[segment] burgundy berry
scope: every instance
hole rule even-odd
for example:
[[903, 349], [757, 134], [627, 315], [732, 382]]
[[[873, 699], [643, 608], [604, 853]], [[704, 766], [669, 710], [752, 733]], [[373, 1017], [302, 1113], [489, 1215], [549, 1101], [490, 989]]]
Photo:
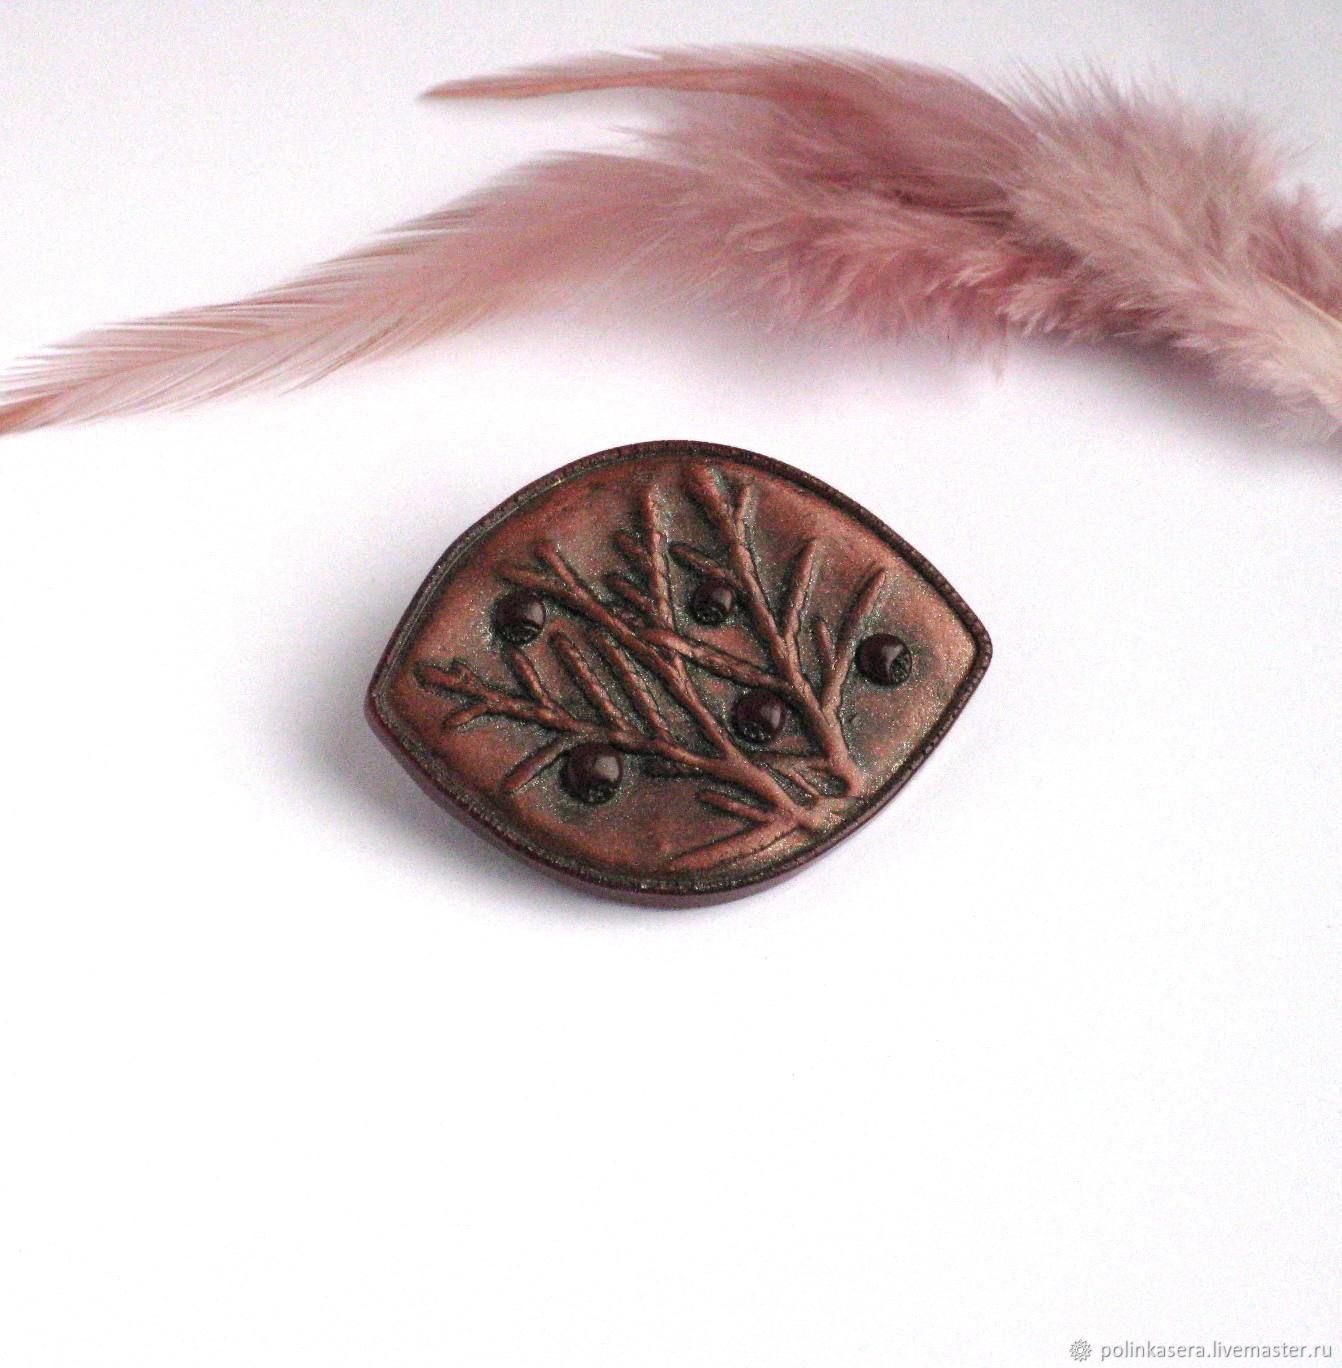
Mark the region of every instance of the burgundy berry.
[[775, 739], [782, 730], [788, 720], [788, 707], [778, 695], [766, 689], [754, 688], [741, 695], [733, 705], [731, 717], [733, 729], [750, 744], [763, 745]]
[[912, 671], [913, 663], [912, 654], [905, 642], [892, 634], [881, 633], [866, 637], [857, 648], [856, 662], [860, 673], [869, 681], [879, 686], [890, 687], [898, 686], [908, 679]]
[[689, 605], [691, 614], [698, 623], [707, 626], [720, 626], [730, 618], [736, 607], [736, 593], [734, 587], [726, 580], [715, 577], [709, 577], [700, 581], [693, 591]]
[[492, 625], [498, 636], [508, 644], [515, 646], [525, 645], [539, 636], [544, 627], [546, 619], [546, 609], [544, 601], [540, 596], [528, 590], [518, 589], [506, 594], [495, 603], [492, 614]]
[[599, 742], [581, 743], [568, 751], [562, 766], [561, 781], [565, 790], [574, 798], [583, 803], [593, 805], [605, 803], [615, 796], [623, 777], [623, 761], [620, 753], [610, 746]]

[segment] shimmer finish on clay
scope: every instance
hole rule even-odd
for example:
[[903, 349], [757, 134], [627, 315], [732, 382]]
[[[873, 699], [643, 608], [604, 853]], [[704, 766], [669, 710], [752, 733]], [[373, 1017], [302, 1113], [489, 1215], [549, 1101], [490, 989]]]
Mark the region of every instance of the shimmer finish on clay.
[[896, 793], [948, 730], [987, 669], [992, 647], [981, 623], [939, 573], [872, 514], [812, 477], [767, 457], [705, 442], [661, 441], [616, 448], [567, 465], [520, 491], [460, 537], [432, 570], [387, 647], [369, 691], [368, 712], [378, 733], [432, 795], [487, 836], [551, 872], [634, 902], [701, 903], [739, 895], [799, 869], [868, 819]]

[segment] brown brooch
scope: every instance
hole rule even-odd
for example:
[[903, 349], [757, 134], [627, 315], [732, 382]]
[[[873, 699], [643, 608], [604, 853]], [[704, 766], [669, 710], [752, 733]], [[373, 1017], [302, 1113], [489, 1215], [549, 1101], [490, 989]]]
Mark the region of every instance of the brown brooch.
[[390, 641], [370, 688], [367, 709], [377, 731], [432, 795], [486, 834], [555, 873], [629, 900], [697, 904], [738, 895], [793, 872], [844, 837], [892, 797], [944, 735], [987, 669], [992, 647], [981, 623], [929, 563], [867, 511], [805, 473], [763, 456], [709, 443], [665, 440], [618, 448], [566, 465], [519, 492], [460, 537], [434, 568]]

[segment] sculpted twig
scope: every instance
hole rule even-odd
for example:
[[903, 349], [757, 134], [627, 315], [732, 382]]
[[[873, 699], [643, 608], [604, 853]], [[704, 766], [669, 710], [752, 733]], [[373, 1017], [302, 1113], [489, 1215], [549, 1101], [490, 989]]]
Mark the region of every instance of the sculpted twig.
[[745, 602], [752, 626], [782, 683], [787, 698], [845, 793], [856, 793], [862, 779], [850, 755], [837, 713], [842, 677], [834, 691], [834, 707], [825, 706], [803, 669], [799, 625], [810, 591], [818, 549], [814, 542], [805, 543], [794, 562], [781, 618], [774, 617], [746, 531], [748, 493], [743, 486], [730, 498], [715, 475], [704, 466], [692, 467], [687, 482], [689, 491], [722, 541], [727, 567]]
[[886, 570], [878, 568], [873, 570], [854, 595], [846, 611], [838, 639], [833, 648], [834, 665], [824, 686], [820, 703], [827, 716], [836, 718], [844, 684], [850, 672], [855, 648], [863, 627], [882, 592], [887, 578]]
[[[443, 721], [444, 729], [460, 728], [490, 716], [540, 727], [549, 737], [502, 777], [500, 792], [518, 794], [579, 742], [595, 741], [646, 758], [646, 776], [696, 780], [695, 799], [706, 808], [735, 820], [739, 827], [676, 855], [671, 864], [684, 869], [710, 869], [825, 829], [848, 810], [861, 790], [861, 775], [849, 752], [839, 709], [855, 643], [883, 590], [884, 573], [873, 573], [854, 591], [836, 635], [820, 615], [807, 615], [824, 556], [819, 540], [804, 541], [789, 564], [774, 608], [750, 540], [751, 493], [703, 465], [690, 467], [684, 489], [717, 536], [717, 553], [669, 540], [662, 525], [657, 492], [647, 487], [635, 497], [636, 531], [617, 529], [611, 542], [628, 569], [584, 577], [551, 542], [537, 543], [532, 564], [504, 566], [499, 573], [507, 584], [550, 600], [571, 620], [551, 623], [541, 641], [576, 694], [556, 693], [532, 656], [511, 647], [503, 655], [520, 688], [515, 692], [485, 681], [464, 661], [420, 661], [414, 673], [421, 686], [459, 702]], [[677, 622], [672, 561], [701, 577], [712, 576], [733, 588], [761, 654], [760, 664], [685, 630]], [[800, 751], [787, 743], [745, 748], [703, 688], [707, 675], [741, 688], [775, 694], [793, 709], [806, 739]], [[810, 629], [819, 680], [807, 676], [803, 634]]]

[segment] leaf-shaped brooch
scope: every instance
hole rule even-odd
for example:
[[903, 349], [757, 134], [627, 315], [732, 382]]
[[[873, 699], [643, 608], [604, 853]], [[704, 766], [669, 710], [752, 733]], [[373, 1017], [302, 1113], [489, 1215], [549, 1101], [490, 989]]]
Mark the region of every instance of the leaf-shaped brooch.
[[706, 442], [661, 441], [616, 448], [569, 464], [520, 491], [462, 535], [435, 566], [392, 637], [369, 690], [368, 711], [375, 728], [428, 791], [478, 830], [552, 872], [628, 900], [689, 904], [734, 897], [794, 872], [857, 828], [896, 793], [944, 736], [989, 666], [991, 643], [980, 621], [934, 567], [873, 515], [813, 477], [768, 457]]

